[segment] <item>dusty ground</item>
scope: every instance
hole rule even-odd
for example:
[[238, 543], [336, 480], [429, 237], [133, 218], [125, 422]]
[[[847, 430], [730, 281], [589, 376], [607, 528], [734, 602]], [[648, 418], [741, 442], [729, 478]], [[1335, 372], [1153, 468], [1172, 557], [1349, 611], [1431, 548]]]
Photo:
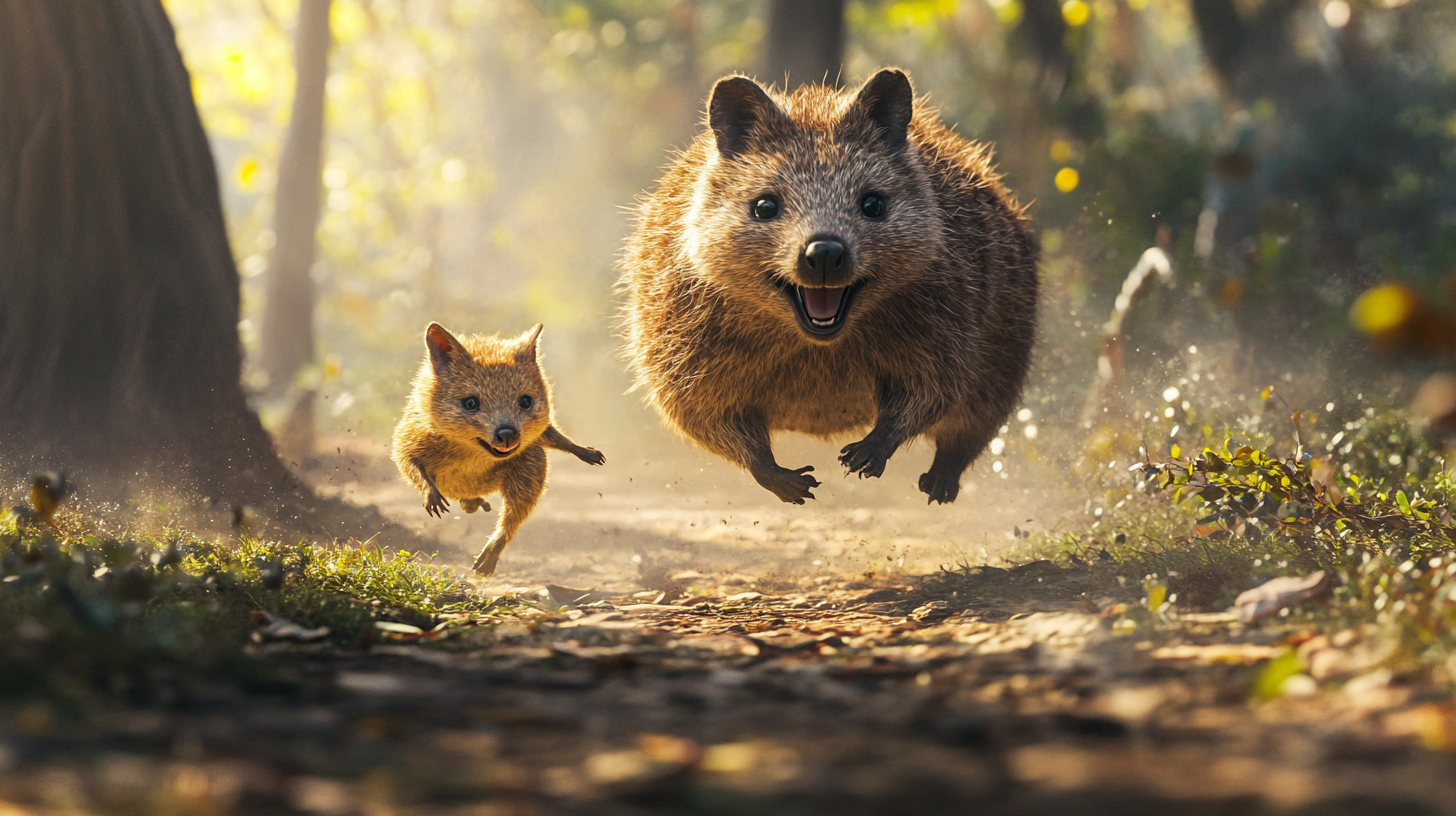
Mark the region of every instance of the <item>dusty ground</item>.
[[[952, 508], [925, 508], [910, 491], [926, 452], [898, 456], [881, 483], [839, 479], [828, 445], [786, 445], [781, 461], [815, 464], [832, 474], [810, 508], [779, 505], [734, 470], [695, 454], [656, 443], [635, 446], [636, 456], [608, 449], [609, 467], [598, 471], [553, 454], [552, 490], [485, 588], [541, 600], [539, 615], [494, 626], [446, 626], [440, 638], [396, 637], [359, 652], [295, 646], [262, 647], [282, 674], [263, 688], [197, 685], [179, 700], [89, 713], [92, 725], [72, 733], [39, 712], [14, 716], [0, 745], [0, 813], [652, 814], [1065, 813], [1456, 813], [1456, 708], [1439, 688], [1399, 686], [1362, 663], [1358, 632], [1336, 643], [1279, 627], [1231, 631], [1223, 621], [1193, 619], [1148, 632], [1119, 633], [1080, 575], [1043, 562], [925, 581], [941, 564], [1015, 562], [1013, 530], [1052, 528], [1082, 509], [1044, 474], [976, 475]], [[309, 471], [317, 485], [440, 536], [442, 561], [464, 567], [495, 515], [429, 520], [372, 447], [341, 442]], [[1343, 689], [1258, 703], [1248, 693], [1262, 665], [1292, 642], [1330, 683], [1354, 677]]]
[[[784, 439], [777, 454], [782, 463], [813, 464], [822, 483], [815, 501], [801, 507], [781, 503], [742, 472], [661, 433], [644, 432], [633, 442], [601, 446], [609, 460], [604, 468], [592, 468], [565, 454], [551, 453], [550, 487], [533, 516], [503, 557], [498, 574], [483, 586], [493, 591], [550, 583], [614, 590], [644, 589], [638, 581], [643, 561], [661, 570], [752, 575], [761, 579], [794, 581], [856, 574], [921, 574], [960, 562], [983, 563], [1012, 555], [1014, 530], [1044, 530], [1083, 512], [1080, 503], [1049, 475], [1025, 473], [1016, 481], [989, 471], [971, 474], [956, 504], [928, 507], [914, 483], [930, 462], [927, 448], [913, 448], [896, 455], [882, 480], [845, 479], [835, 460], [838, 446], [805, 439]], [[382, 508], [389, 517], [439, 541], [441, 562], [465, 568], [492, 531], [498, 512], [465, 514], [456, 506], [447, 520], [432, 519], [422, 509], [421, 498], [397, 477], [382, 444], [325, 441], [341, 454], [321, 459], [306, 475], [326, 493]]]

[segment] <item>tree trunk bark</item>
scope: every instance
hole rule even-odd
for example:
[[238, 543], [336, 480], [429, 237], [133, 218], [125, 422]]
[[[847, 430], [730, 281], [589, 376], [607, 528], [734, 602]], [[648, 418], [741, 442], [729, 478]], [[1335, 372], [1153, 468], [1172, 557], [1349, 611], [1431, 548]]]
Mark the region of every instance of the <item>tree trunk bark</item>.
[[840, 85], [844, 44], [844, 0], [770, 0], [768, 27], [760, 79], [790, 90], [802, 84], [823, 82], [833, 86]]
[[[0, 427], [0, 479], [8, 481], [37, 468], [69, 471], [83, 496], [109, 500], [139, 490], [201, 498], [213, 521], [226, 517], [226, 504], [253, 504], [283, 527], [365, 535], [393, 527], [376, 515], [314, 497], [301, 489], [277, 458], [240, 385], [239, 280], [227, 239], [215, 167], [171, 25], [159, 0], [0, 0]], [[390, 536], [409, 540], [396, 526]]]
[[316, 234], [321, 202], [321, 180], [328, 53], [332, 42], [329, 20], [331, 0], [300, 0], [295, 49], [296, 84], [290, 123], [280, 161], [276, 197], [274, 231], [277, 237], [270, 264], [262, 323], [260, 364], [268, 379], [268, 392], [276, 397], [287, 394], [299, 370], [314, 360], [313, 318], [315, 289], [310, 273], [316, 254]]

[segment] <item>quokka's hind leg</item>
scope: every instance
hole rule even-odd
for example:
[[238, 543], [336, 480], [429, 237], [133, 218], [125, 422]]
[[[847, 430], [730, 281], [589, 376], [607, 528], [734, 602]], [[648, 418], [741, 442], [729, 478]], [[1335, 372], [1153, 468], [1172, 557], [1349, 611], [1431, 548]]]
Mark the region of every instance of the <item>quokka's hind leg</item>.
[[488, 512], [492, 509], [488, 501], [482, 498], [472, 498], [468, 499], [459, 499], [461, 507], [467, 514], [471, 514], [481, 510]]
[[523, 452], [506, 466], [510, 468], [501, 484], [501, 513], [492, 536], [476, 557], [473, 568], [478, 575], [489, 576], [494, 573], [501, 554], [530, 514], [544, 491], [547, 473], [546, 454], [540, 447], [532, 447]]
[[961, 475], [992, 440], [996, 431], [995, 426], [981, 428], [963, 419], [948, 419], [936, 426], [931, 432], [936, 448], [930, 469], [919, 478], [919, 489], [928, 495], [928, 502], [951, 503], [958, 497]]

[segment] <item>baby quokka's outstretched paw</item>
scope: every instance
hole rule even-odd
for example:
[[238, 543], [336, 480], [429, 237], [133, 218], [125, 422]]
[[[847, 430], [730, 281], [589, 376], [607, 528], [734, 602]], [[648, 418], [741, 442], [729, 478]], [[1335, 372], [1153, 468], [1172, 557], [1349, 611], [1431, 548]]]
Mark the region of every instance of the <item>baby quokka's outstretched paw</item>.
[[479, 510], [489, 512], [492, 508], [488, 501], [481, 498], [460, 499], [461, 508], [468, 514], [472, 514]]
[[442, 517], [449, 508], [449, 503], [436, 488], [431, 487], [427, 495], [424, 506], [428, 514], [435, 517]]
[[878, 478], [883, 474], [888, 460], [895, 451], [895, 446], [888, 445], [877, 439], [872, 435], [860, 441], [848, 444], [842, 448], [839, 462], [846, 467], [848, 473], [858, 473], [861, 478], [873, 477]]
[[958, 495], [959, 489], [959, 474], [947, 473], [937, 473], [932, 470], [921, 475], [919, 479], [919, 489], [928, 495], [927, 504], [934, 502], [945, 504], [954, 502]]
[[597, 450], [592, 448], [585, 448], [575, 454], [581, 461], [594, 466], [601, 466], [605, 464], [606, 460], [604, 454]]
[[810, 489], [820, 487], [820, 482], [808, 473], [814, 469], [811, 465], [796, 469], [776, 467], [766, 472], [754, 474], [758, 482], [785, 502], [800, 505], [804, 504], [806, 499], [815, 499]]

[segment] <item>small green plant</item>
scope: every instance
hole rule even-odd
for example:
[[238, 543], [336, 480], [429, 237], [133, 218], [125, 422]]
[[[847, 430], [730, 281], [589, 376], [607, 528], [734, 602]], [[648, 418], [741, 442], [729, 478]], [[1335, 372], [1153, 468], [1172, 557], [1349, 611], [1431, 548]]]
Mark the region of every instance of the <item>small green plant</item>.
[[99, 690], [122, 690], [144, 699], [176, 684], [211, 676], [244, 681], [269, 674], [274, 669], [252, 656], [255, 611], [281, 616], [306, 627], [328, 627], [324, 648], [359, 648], [379, 636], [378, 621], [430, 630], [444, 620], [511, 612], [511, 600], [482, 598], [450, 570], [414, 553], [389, 551], [370, 542], [355, 545], [285, 544], [247, 537], [231, 542], [204, 539], [177, 529], [151, 534], [100, 535], [74, 514], [58, 525], [18, 525], [14, 517], [0, 517], [0, 666], [0, 693], [11, 695], [39, 694], [82, 702]]

